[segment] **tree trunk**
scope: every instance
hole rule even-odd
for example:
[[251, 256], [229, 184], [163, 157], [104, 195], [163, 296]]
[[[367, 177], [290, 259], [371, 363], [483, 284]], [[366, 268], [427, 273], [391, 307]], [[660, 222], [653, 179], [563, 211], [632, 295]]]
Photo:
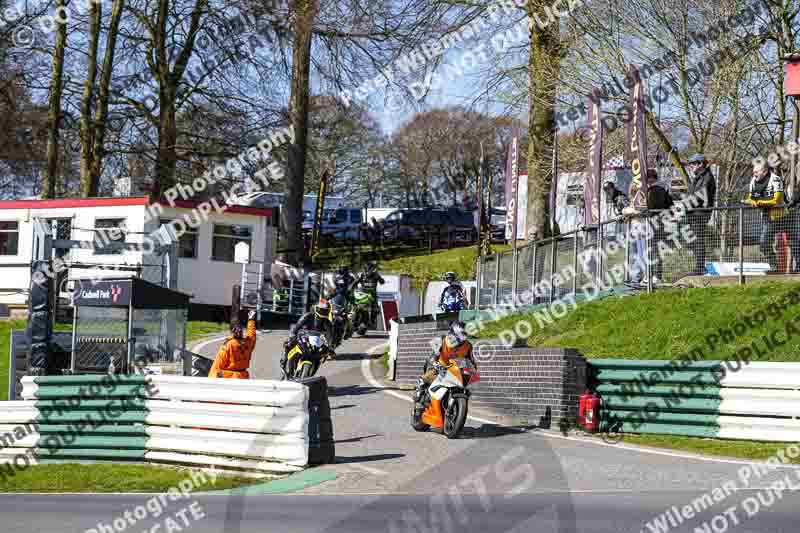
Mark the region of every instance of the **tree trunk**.
[[291, 90], [289, 109], [290, 120], [295, 132], [295, 142], [289, 146], [288, 173], [285, 189], [284, 207], [281, 211], [281, 225], [286, 238], [286, 245], [289, 257], [296, 261], [304, 259], [306, 251], [303, 246], [302, 229], [302, 210], [307, 149], [310, 82], [310, 69], [312, 30], [315, 14], [314, 0], [297, 0], [295, 4], [297, 16], [293, 50]]
[[[528, 176], [527, 229], [525, 237], [530, 241], [551, 236], [549, 196], [553, 181], [552, 170], [552, 155], [555, 139], [555, 109], [556, 89], [560, 66], [560, 40], [558, 19], [553, 17], [543, 29], [534, 23], [531, 29], [531, 47], [529, 56], [530, 104], [530, 139], [528, 161]], [[532, 20], [543, 20], [545, 13], [550, 14], [550, 4], [543, 0], [528, 0], [528, 12]]]
[[113, 69], [116, 44], [121, 16], [124, 6], [124, 0], [114, 0], [112, 7], [111, 21], [107, 39], [95, 115], [93, 136], [92, 159], [89, 173], [90, 179], [86, 196], [97, 196], [99, 191], [99, 184], [103, 160], [105, 156], [104, 142], [110, 95], [110, 85]]
[[[175, 185], [178, 155], [176, 149], [178, 136], [176, 118], [176, 99], [178, 88], [194, 49], [195, 41], [200, 29], [200, 20], [207, 9], [207, 0], [197, 0], [193, 8], [185, 41], [179, 52], [174, 52], [167, 42], [170, 35], [167, 26], [170, 4], [170, 0], [160, 0], [154, 32], [151, 36], [153, 60], [149, 59], [150, 68], [159, 85], [159, 116], [158, 133], [159, 137], [158, 158], [156, 165], [157, 181], [156, 193], [158, 194]], [[174, 59], [174, 68], [170, 69]]]
[[[64, 60], [67, 37], [67, 23], [56, 23], [56, 30], [55, 46], [53, 58], [51, 81], [49, 91], [48, 125], [47, 136], [47, 161], [42, 188], [42, 198], [55, 198], [58, 173], [59, 136], [61, 114], [61, 105], [63, 90], [63, 74]], [[56, 6], [57, 12], [63, 12], [68, 4], [67, 0], [56, 0]]]
[[80, 171], [80, 191], [82, 197], [97, 196], [97, 190], [91, 173], [94, 157], [93, 149], [94, 141], [94, 129], [92, 119], [92, 112], [97, 66], [97, 55], [102, 14], [102, 5], [92, 2], [89, 14], [90, 24], [89, 47], [87, 61], [87, 73], [81, 101], [80, 137], [81, 148]]
[[162, 192], [174, 186], [176, 182], [177, 155], [176, 151], [177, 137], [177, 130], [175, 104], [174, 96], [175, 92], [171, 84], [161, 84], [159, 92], [159, 106], [160, 110], [159, 121], [159, 135], [158, 158], [156, 166], [159, 188]]

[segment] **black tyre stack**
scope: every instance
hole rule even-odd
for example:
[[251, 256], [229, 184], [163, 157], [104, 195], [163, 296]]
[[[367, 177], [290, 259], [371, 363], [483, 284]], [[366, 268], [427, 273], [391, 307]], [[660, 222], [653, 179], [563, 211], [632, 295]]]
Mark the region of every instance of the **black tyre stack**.
[[308, 406], [309, 418], [308, 434], [309, 438], [309, 465], [333, 464], [335, 460], [335, 447], [330, 405], [329, 401], [327, 381], [325, 377], [319, 376], [298, 381], [309, 389], [309, 402]]

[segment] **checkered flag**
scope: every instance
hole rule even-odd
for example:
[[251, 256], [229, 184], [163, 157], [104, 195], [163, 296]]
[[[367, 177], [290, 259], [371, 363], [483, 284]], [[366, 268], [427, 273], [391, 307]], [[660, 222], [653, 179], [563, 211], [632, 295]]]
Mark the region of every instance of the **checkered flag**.
[[606, 161], [604, 168], [612, 168], [625, 167], [625, 162], [623, 154], [617, 154]]

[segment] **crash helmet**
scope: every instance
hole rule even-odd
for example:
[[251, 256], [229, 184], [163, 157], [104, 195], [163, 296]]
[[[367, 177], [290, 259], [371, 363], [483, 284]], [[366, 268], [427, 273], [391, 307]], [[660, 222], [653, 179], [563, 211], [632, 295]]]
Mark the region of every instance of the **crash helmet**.
[[449, 283], [453, 283], [457, 280], [457, 276], [454, 272], [450, 271], [445, 274], [445, 280]]
[[364, 272], [370, 274], [368, 273], [373, 273], [377, 271], [377, 266], [375, 262], [373, 261], [367, 261], [364, 265]]
[[330, 320], [331, 306], [330, 302], [325, 299], [320, 299], [319, 303], [314, 307], [314, 312], [317, 318], [325, 320]]
[[349, 275], [350, 273], [349, 267], [346, 265], [344, 265], [339, 267], [338, 271], [338, 275], [341, 277], [345, 277]]
[[467, 341], [467, 335], [466, 326], [463, 321], [455, 321], [451, 323], [448, 333], [447, 332], [446, 338], [447, 344], [451, 349], [455, 349], [459, 347]]
[[237, 322], [231, 328], [231, 333], [232, 337], [236, 339], [240, 339], [243, 338], [243, 329], [241, 324]]

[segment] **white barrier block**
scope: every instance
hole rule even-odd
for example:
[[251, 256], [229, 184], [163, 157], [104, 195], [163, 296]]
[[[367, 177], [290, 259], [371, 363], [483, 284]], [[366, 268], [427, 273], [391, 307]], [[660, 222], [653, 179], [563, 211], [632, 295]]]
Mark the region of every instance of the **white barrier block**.
[[155, 392], [152, 399], [170, 399], [192, 401], [216, 401], [280, 407], [306, 407], [309, 399], [308, 388], [300, 384], [288, 381], [263, 380], [214, 379], [183, 376], [153, 375], [146, 378], [153, 383]]
[[237, 457], [247, 459], [264, 459], [302, 466], [308, 464], [308, 436], [300, 433], [277, 435], [264, 435], [248, 433], [227, 432], [180, 428], [165, 428], [150, 426], [147, 431], [149, 437], [146, 446], [147, 451], [161, 451], [216, 455], [227, 457]]
[[175, 402], [159, 400], [149, 400], [145, 403], [149, 411], [145, 423], [156, 425], [167, 426], [200, 427], [212, 429], [275, 434], [307, 432], [308, 424], [307, 410], [246, 405], [198, 402]]
[[207, 467], [211, 466], [226, 469], [241, 469], [251, 471], [255, 470], [267, 473], [291, 473], [303, 470], [303, 466], [298, 466], [275, 462], [233, 458], [196, 454], [188, 454], [169, 452], [148, 451], [145, 455], [145, 460], [149, 462], [162, 463], [175, 463], [194, 466]]

